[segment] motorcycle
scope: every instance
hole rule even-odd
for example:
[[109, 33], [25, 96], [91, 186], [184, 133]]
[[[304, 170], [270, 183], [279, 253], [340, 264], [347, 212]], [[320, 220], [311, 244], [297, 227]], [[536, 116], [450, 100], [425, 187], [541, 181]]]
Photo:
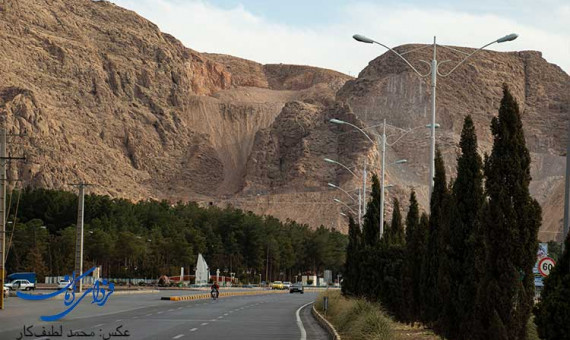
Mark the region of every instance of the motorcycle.
[[216, 300], [218, 298], [219, 294], [219, 292], [218, 291], [213, 289], [212, 291], [211, 289], [211, 296], [213, 300]]

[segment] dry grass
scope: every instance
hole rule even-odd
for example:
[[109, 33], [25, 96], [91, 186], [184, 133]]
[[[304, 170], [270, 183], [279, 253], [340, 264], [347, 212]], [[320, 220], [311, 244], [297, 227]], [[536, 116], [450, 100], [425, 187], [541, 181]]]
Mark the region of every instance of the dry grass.
[[326, 295], [329, 300], [326, 318], [333, 324], [343, 340], [358, 340], [362, 339], [379, 340], [435, 340], [440, 338], [424, 327], [413, 327], [393, 321], [382, 309], [380, 305], [369, 302], [363, 299], [347, 298], [343, 297], [338, 290], [330, 290], [320, 294], [315, 303], [315, 306], [319, 312], [323, 313], [323, 299]]

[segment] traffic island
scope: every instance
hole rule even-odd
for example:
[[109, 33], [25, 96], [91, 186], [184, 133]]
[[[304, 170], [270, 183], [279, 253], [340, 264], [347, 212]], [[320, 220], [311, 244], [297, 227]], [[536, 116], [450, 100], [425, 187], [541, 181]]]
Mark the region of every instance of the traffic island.
[[[220, 292], [218, 298], [229, 297], [234, 296], [257, 295], [275, 294], [279, 294], [288, 293], [288, 290], [268, 290], [264, 291], [256, 291], [234, 292]], [[182, 301], [204, 299], [210, 299], [211, 297], [210, 293], [205, 293], [203, 294], [198, 294], [181, 296], [161, 297], [161, 300], [176, 301]]]

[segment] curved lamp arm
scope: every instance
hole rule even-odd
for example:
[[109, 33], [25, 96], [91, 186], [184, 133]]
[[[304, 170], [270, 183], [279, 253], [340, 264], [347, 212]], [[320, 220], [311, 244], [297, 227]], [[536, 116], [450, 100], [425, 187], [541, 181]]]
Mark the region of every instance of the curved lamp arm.
[[351, 173], [354, 177], [359, 178], [352, 170], [343, 164], [339, 162], [328, 158], [324, 158], [324, 161], [331, 163], [337, 164], [338, 165], [342, 167]]
[[500, 43], [515, 40], [518, 36], [517, 34], [513, 33], [512, 33], [489, 43], [485, 45], [474, 51], [468, 55], [454, 67], [448, 72], [443, 74], [439, 72], [439, 66], [437, 70], [436, 70], [438, 75], [444, 77], [448, 76], [450, 74], [456, 69], [468, 60], [471, 56], [489, 46], [495, 43]]
[[417, 75], [421, 77], [425, 77], [431, 73], [432, 72], [430, 72], [426, 74], [425, 75], [421, 73], [406, 59], [400, 54], [391, 48], [381, 43], [371, 39], [359, 34], [355, 34], [357, 35], [353, 35], [353, 38], [358, 41], [366, 43], [374, 43], [379, 45], [385, 48], [394, 53], [406, 63]]
[[343, 192], [355, 202], [357, 202], [357, 201], [350, 193], [338, 186], [332, 183], [328, 183], [328, 186], [341, 190]]
[[347, 204], [340, 200], [335, 198], [334, 201], [337, 203], [341, 204], [351, 211], [352, 213], [356, 215], [356, 212], [351, 208]]
[[340, 124], [345, 124], [350, 126], [358, 130], [362, 133], [373, 143], [375, 142], [370, 138], [370, 137], [364, 130], [353, 124], [349, 123], [348, 122], [336, 119], [331, 119], [330, 122]]

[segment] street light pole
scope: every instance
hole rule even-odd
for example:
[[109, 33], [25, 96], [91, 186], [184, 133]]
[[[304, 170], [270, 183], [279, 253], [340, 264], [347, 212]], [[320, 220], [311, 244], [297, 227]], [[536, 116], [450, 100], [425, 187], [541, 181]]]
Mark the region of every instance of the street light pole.
[[568, 139], [566, 142], [566, 179], [564, 193], [564, 232], [562, 235], [562, 247], [564, 247], [564, 243], [568, 235], [568, 230], [570, 227], [569, 214], [570, 216], [570, 118], [568, 121]]
[[381, 148], [382, 152], [381, 165], [380, 194], [380, 217], [379, 236], [380, 240], [382, 238], [384, 230], [384, 207], [385, 175], [385, 158], [386, 136], [385, 131], [386, 125], [386, 121], [384, 118], [383, 125], [382, 141]]
[[437, 75], [443, 77], [447, 77], [474, 54], [490, 45], [515, 40], [519, 35], [512, 33], [491, 42], [470, 53], [470, 54], [463, 52], [467, 56], [446, 73], [439, 73], [438, 66], [450, 60], [445, 60], [438, 64], [436, 56], [436, 38], [434, 35], [433, 50], [433, 58], [430, 67], [430, 72], [425, 74], [420, 73], [412, 64], [399, 53], [387, 46], [365, 36], [358, 34], [353, 36], [354, 39], [360, 42], [379, 45], [394, 53], [408, 65], [421, 79], [431, 75], [431, 87], [432, 91], [431, 96], [431, 109], [432, 113], [431, 122], [430, 164], [429, 183], [429, 194], [428, 201], [430, 201], [433, 188], [433, 181], [435, 170], [435, 131], [436, 125], [435, 121], [436, 109], [436, 93]]

